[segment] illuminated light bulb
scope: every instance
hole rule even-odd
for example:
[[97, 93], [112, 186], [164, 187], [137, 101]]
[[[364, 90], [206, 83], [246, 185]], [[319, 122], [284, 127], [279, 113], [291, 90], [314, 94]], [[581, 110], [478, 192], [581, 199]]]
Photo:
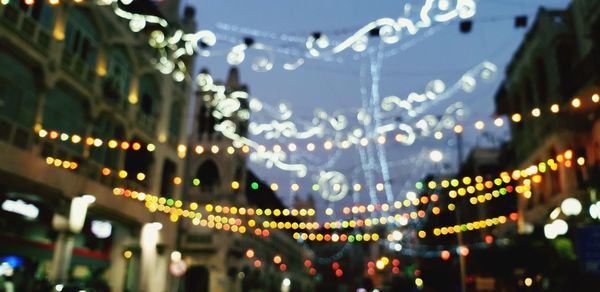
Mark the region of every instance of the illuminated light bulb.
[[494, 120], [494, 125], [498, 127], [502, 127], [504, 124], [504, 120], [501, 118], [499, 117]]
[[395, 140], [398, 142], [402, 142], [404, 139], [404, 135], [400, 134], [396, 134], [395, 136]]
[[384, 136], [379, 136], [377, 140], [378, 143], [381, 144], [385, 144], [386, 140], [386, 137]]
[[333, 210], [332, 208], [328, 208], [325, 210], [325, 214], [329, 216], [333, 215]]
[[575, 98], [571, 101], [571, 105], [575, 108], [579, 108], [581, 105], [581, 101], [580, 99], [576, 97], [577, 98]]
[[101, 140], [97, 138], [95, 139], [94, 140], [93, 144], [95, 147], [99, 147], [103, 144], [102, 140]]
[[422, 230], [418, 232], [419, 239], [420, 238], [425, 238], [426, 236], [426, 232]]
[[240, 186], [239, 182], [235, 181], [232, 181], [231, 184], [231, 188], [235, 190], [239, 189]]
[[422, 287], [424, 283], [422, 279], [420, 278], [416, 278], [415, 281], [415, 285], [418, 287]]
[[355, 192], [359, 192], [361, 189], [361, 185], [358, 183], [357, 183], [353, 185], [353, 189]]
[[219, 151], [220, 150], [218, 146], [217, 145], [213, 145], [212, 147], [211, 145], [211, 151], [213, 154], [217, 154]]
[[60, 3], [59, 0], [49, 0], [49, 4], [55, 6], [59, 4]]
[[552, 113], [558, 113], [560, 110], [560, 106], [557, 104], [553, 104], [550, 109]]
[[329, 141], [325, 141], [323, 146], [325, 150], [331, 150], [333, 146], [333, 143], [332, 142], [328, 140]]
[[453, 131], [457, 134], [461, 134], [464, 130], [463, 126], [461, 125], [456, 125], [453, 130], [455, 130]]
[[369, 140], [368, 139], [363, 137], [363, 138], [360, 139], [360, 145], [364, 147], [365, 147], [369, 144]]
[[443, 133], [440, 131], [438, 131], [434, 133], [434, 137], [436, 140], [440, 140], [443, 139]]
[[182, 183], [182, 179], [179, 177], [177, 176], [173, 178], [173, 183], [176, 185], [180, 185]]
[[143, 173], [138, 173], [136, 177], [138, 179], [136, 180], [143, 181], [145, 178], [145, 174]]
[[315, 144], [313, 143], [309, 143], [306, 145], [306, 149], [310, 152], [314, 151], [315, 149]]
[[204, 147], [200, 145], [199, 145], [195, 147], [195, 152], [198, 154], [202, 154], [204, 151]]
[[277, 255], [275, 257], [274, 255], [273, 261], [275, 264], [279, 264], [283, 261], [282, 260], [281, 256]]
[[290, 188], [291, 188], [292, 191], [298, 191], [300, 187], [299, 186], [297, 183], [293, 183]]
[[384, 190], [384, 184], [382, 183], [377, 183], [376, 186], [376, 190], [381, 192], [382, 191]]
[[131, 145], [127, 142], [125, 141], [121, 143], [121, 147], [123, 150], [127, 150], [130, 146]]
[[281, 152], [282, 148], [279, 144], [274, 144], [272, 148], [274, 152]]
[[249, 153], [250, 149], [251, 148], [247, 145], [243, 145], [242, 148], [241, 147], [243, 153]]
[[49, 133], [45, 130], [41, 129], [38, 133], [39, 137], [43, 138], [47, 136], [48, 134]]
[[570, 160], [572, 159], [573, 155], [573, 154], [572, 150], [567, 150], [566, 152], [565, 150], [564, 157], [565, 159]]
[[474, 126], [476, 126], [474, 127], [478, 130], [483, 130], [485, 127], [485, 123], [482, 121], [477, 121]]
[[132, 145], [132, 149], [135, 151], [137, 151], [141, 149], [141, 144], [137, 142], [134, 142]]
[[298, 149], [297, 148], [296, 144], [292, 143], [291, 143], [289, 144], [288, 145], [288, 149], [290, 152], [294, 152]]
[[598, 94], [593, 94], [591, 98], [594, 103], [596, 103], [600, 102], [600, 95]]
[[534, 108], [531, 112], [532, 116], [535, 117], [539, 117], [541, 114], [541, 110], [538, 108]]
[[125, 170], [121, 170], [120, 172], [119, 170], [118, 176], [123, 179], [127, 177], [127, 172]]
[[521, 115], [517, 113], [516, 113], [511, 116], [511, 120], [516, 123], [519, 123], [522, 119]]
[[276, 191], [277, 191], [279, 187], [276, 183], [272, 183], [270, 186], [271, 190]]
[[443, 250], [440, 255], [441, 255], [442, 260], [447, 261], [450, 257], [451, 255], [449, 251], [445, 250]]
[[585, 163], [585, 159], [584, 157], [580, 157], [577, 159], [577, 163], [579, 166], [583, 166]]
[[437, 163], [443, 160], [443, 153], [441, 151], [437, 150], [434, 150], [430, 152], [429, 156], [431, 160], [432, 161]]
[[71, 138], [71, 141], [75, 144], [76, 144], [80, 143], [82, 139], [81, 138], [81, 137], [77, 135], [73, 135]]

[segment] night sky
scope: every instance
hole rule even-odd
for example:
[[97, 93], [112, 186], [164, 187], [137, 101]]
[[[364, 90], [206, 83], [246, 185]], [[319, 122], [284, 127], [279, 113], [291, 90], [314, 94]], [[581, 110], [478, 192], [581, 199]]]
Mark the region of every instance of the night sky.
[[[533, 22], [537, 10], [542, 4], [547, 8], [565, 8], [570, 0], [479, 0], [470, 33], [460, 33], [458, 21], [435, 26], [435, 33], [426, 39], [422, 37], [423, 30], [415, 36], [407, 36], [398, 43], [385, 46], [384, 50], [400, 49], [399, 53], [383, 61], [380, 88], [381, 96], [395, 95], [404, 98], [412, 91], [423, 92], [426, 83], [439, 78], [448, 86], [453, 84], [469, 69], [486, 60], [498, 65], [498, 74], [488, 82], [479, 82], [473, 93], [460, 92], [449, 99], [430, 108], [426, 113], [439, 114], [451, 103], [462, 100], [467, 106], [467, 119], [461, 122], [465, 125], [465, 147], [490, 146], [489, 142], [476, 133], [472, 125], [476, 120], [492, 121], [494, 106], [493, 98], [499, 83], [504, 79], [504, 68]], [[397, 18], [404, 15], [406, 2], [417, 12], [424, 1], [369, 1], [347, 0], [326, 1], [318, 0], [290, 1], [232, 1], [188, 0], [187, 4], [195, 5], [199, 29], [209, 29], [221, 36], [242, 40], [245, 34], [218, 30], [224, 24], [267, 32], [305, 37], [316, 31], [326, 34], [332, 40], [343, 40], [358, 28], [375, 19], [385, 17]], [[239, 65], [242, 81], [249, 85], [251, 95], [273, 106], [285, 101], [294, 111], [296, 119], [310, 120], [315, 107], [330, 111], [360, 107], [360, 67], [369, 60], [355, 53], [345, 53], [342, 63], [311, 60], [295, 71], [282, 70], [281, 66], [287, 55], [275, 54], [274, 69], [268, 72], [254, 72], [250, 60]], [[445, 172], [456, 171], [455, 140], [448, 134], [441, 140], [422, 138], [412, 146], [403, 146], [393, 141], [393, 135], [388, 135], [387, 154], [396, 199], [402, 199], [418, 179], [427, 173], [444, 168], [429, 161], [429, 150], [439, 149], [444, 152]], [[291, 174], [274, 168], [269, 170], [259, 163], [249, 163], [250, 168], [268, 182], [280, 184], [278, 194], [286, 203], [291, 201], [290, 185], [292, 181], [299, 183], [301, 196], [308, 193], [318, 173], [311, 170], [304, 179], [295, 178]], [[342, 152], [330, 169], [342, 172], [349, 178], [353, 177], [352, 170], [360, 166], [358, 151], [353, 147]], [[229, 67], [224, 54], [218, 56], [198, 59], [198, 66], [207, 68], [216, 79], [224, 80]], [[310, 154], [312, 163], [317, 166], [329, 162], [334, 151], [327, 152], [321, 149]], [[331, 206], [317, 194], [319, 209], [346, 205], [351, 202], [351, 195]], [[514, 18], [518, 15], [528, 15], [528, 28], [514, 28]], [[507, 126], [501, 129], [493, 129], [493, 135], [501, 139], [508, 139]], [[286, 145], [290, 140], [268, 141], [256, 138], [268, 147], [277, 144]], [[364, 190], [353, 200], [365, 203], [371, 202]], [[268, 116], [258, 113], [252, 116], [252, 121], [269, 122]], [[225, 51], [232, 46], [226, 42], [219, 42], [214, 52]], [[406, 50], [401, 50], [402, 45], [411, 41], [418, 41]], [[302, 150], [307, 142], [294, 141]], [[357, 182], [364, 184], [364, 176], [357, 175]], [[269, 39], [256, 39], [269, 45]], [[325, 139], [311, 141], [321, 145]], [[410, 18], [417, 19], [418, 13], [412, 13]]]

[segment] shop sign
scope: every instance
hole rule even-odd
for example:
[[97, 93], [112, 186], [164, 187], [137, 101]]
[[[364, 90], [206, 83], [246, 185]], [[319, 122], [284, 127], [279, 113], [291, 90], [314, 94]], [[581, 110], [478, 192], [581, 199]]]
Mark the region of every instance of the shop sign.
[[22, 215], [30, 219], [36, 219], [39, 214], [39, 209], [35, 205], [27, 203], [21, 200], [12, 200], [8, 199], [3, 202], [2, 207], [4, 211], [15, 213]]

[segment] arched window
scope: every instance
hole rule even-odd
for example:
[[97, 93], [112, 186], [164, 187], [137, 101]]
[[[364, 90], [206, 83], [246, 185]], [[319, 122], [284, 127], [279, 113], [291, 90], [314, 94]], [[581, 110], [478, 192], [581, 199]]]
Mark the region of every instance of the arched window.
[[213, 160], [207, 160], [202, 163], [196, 172], [196, 176], [200, 181], [200, 186], [201, 190], [209, 192], [214, 190], [220, 183], [220, 179], [219, 170], [216, 164]]
[[93, 23], [91, 15], [85, 10], [80, 8], [75, 9], [70, 9], [69, 12], [66, 29], [65, 44], [65, 49], [75, 56], [77, 56], [87, 64], [95, 67], [98, 49], [98, 44], [100, 39], [95, 24]]
[[108, 56], [107, 69], [107, 73], [103, 81], [103, 92], [105, 96], [114, 102], [118, 102], [120, 104], [126, 104], [125, 100], [129, 93], [132, 71], [132, 65], [125, 50], [122, 48], [116, 48], [109, 51]]

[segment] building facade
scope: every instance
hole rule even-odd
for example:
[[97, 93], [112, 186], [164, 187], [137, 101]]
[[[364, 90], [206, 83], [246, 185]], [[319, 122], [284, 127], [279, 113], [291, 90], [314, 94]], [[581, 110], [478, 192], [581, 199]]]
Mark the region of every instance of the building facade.
[[[0, 120], [0, 202], [3, 206], [0, 218], [0, 261], [14, 263], [14, 273], [5, 281], [12, 281], [18, 291], [32, 291], [39, 285], [75, 283], [82, 286], [104, 281], [111, 291], [166, 291], [170, 280], [168, 275], [169, 253], [175, 248], [176, 229], [165, 216], [148, 212], [143, 204], [113, 196], [113, 188], [118, 187], [179, 198], [180, 186], [173, 183], [173, 179], [184, 175], [184, 161], [178, 157], [178, 145], [186, 145], [185, 109], [191, 93], [189, 80], [177, 84], [169, 75], [160, 74], [152, 65], [153, 52], [145, 39], [145, 32], [133, 33], [125, 22], [116, 15], [110, 6], [100, 6], [93, 2], [78, 4], [68, 1], [52, 7], [47, 1], [36, 1], [29, 6], [23, 1], [12, 1], [0, 7]], [[89, 207], [80, 233], [64, 227], [64, 221], [73, 219], [73, 202], [79, 202], [83, 194], [96, 199]], [[187, 9], [187, 19], [176, 19], [170, 10], [172, 25], [181, 27], [181, 22], [193, 23], [193, 11]], [[161, 9], [148, 1], [146, 11], [161, 16]], [[127, 141], [127, 145], [109, 146], [117, 141]]]
[[[532, 196], [528, 198], [524, 196], [519, 197], [520, 228], [522, 232], [526, 223], [543, 224], [547, 219], [548, 213], [564, 199], [574, 195], [586, 202], [590, 202], [591, 175], [598, 166], [598, 117], [595, 97], [598, 87], [597, 83], [598, 73], [594, 65], [600, 56], [594, 34], [597, 16], [600, 12], [600, 8], [595, 1], [586, 1], [582, 0], [573, 2], [567, 11], [540, 10], [532, 27], [507, 69], [507, 76], [496, 97], [497, 113], [514, 119], [517, 112], [522, 118], [519, 122], [511, 123], [512, 141], [511, 145], [515, 155], [513, 166], [517, 169], [556, 158], [560, 154], [570, 150], [574, 161], [578, 158], [583, 158], [586, 163], [582, 168], [576, 164], [572, 167], [561, 165], [557, 171], [549, 171], [543, 174], [542, 182], [532, 186]], [[574, 98], [582, 103], [574, 107]], [[536, 117], [541, 110], [543, 117]]]
[[[519, 285], [523, 286], [525, 278], [534, 279], [531, 285], [538, 288], [569, 289], [585, 290], [598, 284], [596, 280], [599, 270], [588, 255], [596, 249], [585, 245], [590, 241], [589, 236], [598, 230], [598, 223], [590, 218], [589, 207], [597, 202], [600, 163], [599, 118], [599, 72], [600, 56], [598, 33], [600, 26], [600, 2], [589, 0], [574, 0], [566, 10], [552, 10], [540, 9], [533, 25], [506, 70], [506, 77], [496, 96], [496, 112], [512, 120], [511, 127], [512, 139], [510, 146], [514, 155], [510, 169], [523, 169], [534, 165], [538, 166], [535, 177], [517, 181], [528, 190], [519, 194], [517, 200], [518, 219], [517, 230], [518, 235], [512, 238], [513, 254], [519, 255], [514, 272], [520, 280]], [[557, 234], [555, 222], [563, 223], [567, 228]], [[572, 204], [565, 204], [566, 199], [577, 200], [574, 213]], [[539, 258], [538, 265], [533, 265], [525, 260]], [[507, 230], [498, 229], [503, 235]]]
[[[231, 68], [225, 83], [214, 80], [207, 70], [201, 70], [200, 76], [204, 81], [197, 92], [192, 131], [188, 149], [185, 200], [196, 202], [203, 208], [215, 208], [219, 206], [228, 210], [236, 209], [235, 213], [213, 213], [202, 219], [198, 225], [191, 222], [182, 222], [179, 242], [183, 257], [189, 268], [185, 276], [180, 279], [179, 289], [183, 291], [314, 291], [312, 277], [308, 274], [309, 270], [303, 263], [307, 259], [312, 259], [312, 252], [292, 238], [291, 230], [280, 230], [273, 227], [271, 222], [288, 220], [289, 228], [294, 221], [296, 225], [300, 222], [297, 218], [289, 216], [276, 217], [272, 214], [243, 214], [237, 209], [270, 210], [282, 210], [286, 208], [267, 184], [263, 182], [247, 168], [247, 151], [243, 151], [243, 147], [235, 147], [232, 141], [214, 128], [223, 120], [215, 111], [219, 110], [218, 100], [247, 96], [248, 87], [241, 83], [238, 68]], [[234, 123], [239, 135], [245, 136], [249, 116], [232, 115], [227, 118]], [[237, 229], [230, 229], [232, 225], [229, 217], [242, 219], [244, 233]], [[242, 98], [236, 111], [248, 111], [248, 98]], [[265, 222], [271, 223], [270, 227], [263, 229]]]

